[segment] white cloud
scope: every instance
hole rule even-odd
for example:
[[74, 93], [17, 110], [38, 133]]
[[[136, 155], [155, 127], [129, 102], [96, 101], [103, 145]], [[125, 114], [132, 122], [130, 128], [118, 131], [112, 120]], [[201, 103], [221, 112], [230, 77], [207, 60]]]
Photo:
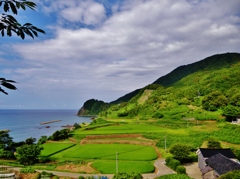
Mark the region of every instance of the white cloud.
[[[40, 89], [43, 94], [52, 94], [52, 90], [63, 96], [66, 91], [71, 92], [72, 96], [83, 96], [87, 98], [96, 98], [111, 101], [133, 90], [144, 86], [154, 81], [159, 77], [169, 72], [178, 66], [191, 63], [217, 53], [224, 53], [230, 51], [239, 51], [240, 41], [239, 17], [235, 6], [240, 5], [240, 0], [232, 0], [231, 3], [223, 0], [215, 0], [197, 1], [194, 3], [190, 3], [184, 0], [140, 0], [124, 1], [121, 7], [117, 5], [111, 15], [107, 17], [103, 5], [91, 0], [87, 1], [59, 0], [58, 3], [50, 3], [50, 6], [45, 8], [46, 13], [54, 12], [58, 14], [59, 21], [78, 22], [97, 26], [93, 29], [81, 28], [65, 28], [65, 25], [55, 27], [56, 35], [54, 38], [32, 43], [15, 45], [14, 49], [20, 54], [23, 59], [22, 64], [13, 72], [17, 77], [18, 81], [26, 81], [38, 94]], [[219, 5], [221, 2], [221, 9]]]

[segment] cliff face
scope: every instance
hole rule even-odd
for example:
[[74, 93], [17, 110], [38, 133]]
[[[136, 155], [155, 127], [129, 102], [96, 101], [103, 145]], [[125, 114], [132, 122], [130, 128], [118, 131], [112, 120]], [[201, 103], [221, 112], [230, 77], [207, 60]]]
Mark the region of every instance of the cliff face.
[[77, 114], [77, 115], [82, 116], [82, 115], [86, 115], [87, 111], [83, 108], [85, 107], [81, 107]]
[[87, 100], [83, 105], [78, 112], [78, 115], [82, 116], [83, 115], [95, 115], [100, 114], [98, 113], [108, 108], [111, 105], [108, 103], [106, 103], [102, 101], [94, 99], [89, 99], [91, 100]]

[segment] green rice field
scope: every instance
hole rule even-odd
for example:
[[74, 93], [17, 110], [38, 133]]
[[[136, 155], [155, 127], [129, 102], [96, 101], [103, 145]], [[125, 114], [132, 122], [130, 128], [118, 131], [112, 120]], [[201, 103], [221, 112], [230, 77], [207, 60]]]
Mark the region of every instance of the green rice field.
[[56, 153], [60, 152], [69, 148], [73, 147], [76, 144], [68, 143], [46, 143], [41, 146], [44, 148], [41, 152], [41, 155], [39, 156], [50, 156]]
[[113, 160], [117, 159], [116, 158], [116, 152], [119, 160], [140, 161], [149, 161], [153, 160], [157, 158], [157, 155], [154, 148], [149, 146], [134, 145], [126, 144], [87, 144], [82, 146], [81, 145], [77, 145], [71, 148], [60, 153], [58, 153], [52, 156], [52, 157], [57, 158], [61, 158], [61, 157], [65, 158], [90, 159]]

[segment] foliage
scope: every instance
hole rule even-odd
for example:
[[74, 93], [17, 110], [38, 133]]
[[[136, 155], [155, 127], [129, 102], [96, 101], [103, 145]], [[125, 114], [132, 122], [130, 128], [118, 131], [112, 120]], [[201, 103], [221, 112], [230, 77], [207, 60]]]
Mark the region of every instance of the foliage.
[[151, 117], [156, 118], [163, 118], [165, 116], [161, 113], [157, 112]]
[[10, 137], [8, 132], [4, 131], [0, 131], [0, 158], [9, 159], [13, 159], [15, 158], [14, 154], [12, 150], [13, 146], [13, 142], [12, 137]]
[[75, 129], [81, 128], [80, 124], [76, 123], [73, 124], [75, 125], [73, 125]]
[[36, 138], [29, 137], [31, 138], [27, 138], [25, 141], [26, 144], [29, 145], [34, 144], [36, 142]]
[[237, 93], [232, 96], [230, 96], [230, 102], [229, 102], [231, 105], [240, 107], [240, 92]]
[[[99, 114], [105, 117], [114, 118], [119, 117], [144, 119], [147, 120], [152, 118], [156, 118], [155, 114], [159, 112], [164, 115], [162, 119], [167, 120], [171, 119], [176, 120], [180, 120], [184, 118], [194, 118], [198, 120], [222, 120], [221, 111], [224, 106], [230, 104], [234, 106], [238, 106], [239, 96], [239, 91], [240, 85], [238, 76], [240, 76], [240, 54], [236, 53], [226, 53], [212, 56], [198, 62], [188, 65], [182, 66], [174, 70], [170, 73], [158, 79], [154, 84], [160, 84], [159, 86], [155, 87], [148, 86], [130, 93], [109, 104], [109, 108], [102, 110]], [[151, 92], [143, 104], [139, 104], [139, 100], [144, 94], [144, 90], [149, 88]]]
[[70, 130], [68, 129], [61, 129], [63, 130], [58, 131], [60, 130], [55, 131], [52, 135], [52, 136], [49, 137], [50, 140], [54, 140], [55, 141], [67, 139], [69, 136], [69, 134]]
[[166, 160], [166, 165], [173, 169], [174, 170], [176, 170], [179, 165], [180, 167], [180, 161], [175, 159], [171, 157], [167, 157]]
[[179, 174], [186, 174], [186, 168], [183, 166], [180, 165], [176, 167], [176, 172]]
[[53, 173], [44, 171], [42, 171], [41, 176], [41, 177], [45, 178], [46, 177], [50, 177], [50, 178], [54, 176]]
[[188, 145], [180, 144], [175, 144], [169, 149], [171, 150], [169, 150], [172, 155], [173, 153], [173, 157], [181, 162], [184, 162], [189, 160], [189, 158], [190, 152], [192, 147]]
[[38, 143], [40, 145], [45, 143], [46, 141], [47, 143], [48, 137], [46, 136], [41, 136], [40, 140], [39, 138], [37, 145]]
[[[16, 90], [17, 88], [12, 84], [10, 83], [17, 83], [15, 81], [11, 80], [7, 80], [4, 78], [0, 78], [0, 85], [4, 87], [12, 90]], [[8, 94], [5, 90], [0, 87], [0, 92], [4, 93], [4, 94], [8, 95]], [[1, 24], [1, 20], [0, 22]]]
[[0, 148], [5, 149], [9, 149], [11, 146], [13, 142], [12, 137], [10, 137], [8, 132], [6, 131], [0, 131]]
[[231, 122], [230, 121], [236, 120], [236, 118], [239, 114], [240, 116], [240, 111], [239, 107], [238, 107], [231, 105], [227, 105], [227, 106], [223, 108], [223, 116], [225, 116], [227, 120], [227, 121]]
[[234, 170], [236, 171], [227, 172], [229, 173], [223, 174], [222, 177], [221, 175], [219, 179], [239, 179], [240, 177], [240, 171], [238, 170]]
[[114, 175], [113, 179], [142, 179], [143, 178], [141, 174], [140, 173], [136, 173], [132, 172], [134, 173], [118, 173]]
[[205, 96], [202, 101], [202, 107], [206, 110], [215, 111], [219, 108], [225, 106], [227, 103], [227, 98], [220, 92], [217, 91], [213, 92]]
[[38, 158], [38, 157], [43, 149], [41, 146], [34, 144], [28, 145], [26, 144], [22, 146], [17, 148], [17, 156], [16, 156], [18, 161], [22, 164], [27, 165], [37, 163], [39, 161]]
[[7, 14], [6, 13], [11, 13], [15, 15], [19, 14], [18, 13], [18, 10], [26, 10], [26, 8], [32, 9], [33, 10], [35, 9], [37, 5], [33, 2], [24, 0], [1, 0], [0, 2], [0, 6], [4, 5], [3, 6], [3, 10], [5, 13], [2, 13], [1, 17], [0, 18], [0, 27], [1, 35], [3, 36], [5, 35], [5, 31], [8, 36], [12, 36], [12, 33], [14, 33], [18, 36], [20, 36], [23, 40], [25, 37], [25, 35], [32, 37], [32, 38], [37, 37], [38, 37], [38, 33], [45, 33], [43, 30], [38, 28], [34, 26], [30, 23], [26, 23], [23, 25], [22, 25], [18, 22], [16, 18], [11, 15]]
[[164, 175], [157, 178], [158, 179], [191, 179], [191, 178], [184, 174], [167, 174], [169, 175]]
[[218, 141], [214, 139], [209, 139], [207, 144], [207, 148], [214, 149], [218, 149], [222, 148], [221, 145], [222, 144]]
[[100, 100], [93, 99], [89, 99], [91, 100], [88, 100], [84, 103], [82, 108], [78, 111], [78, 115], [95, 115], [104, 110], [108, 108], [109, 106], [109, 104], [104, 102]]
[[20, 169], [20, 173], [35, 173], [35, 171], [32, 167], [28, 167], [26, 168], [22, 168]]

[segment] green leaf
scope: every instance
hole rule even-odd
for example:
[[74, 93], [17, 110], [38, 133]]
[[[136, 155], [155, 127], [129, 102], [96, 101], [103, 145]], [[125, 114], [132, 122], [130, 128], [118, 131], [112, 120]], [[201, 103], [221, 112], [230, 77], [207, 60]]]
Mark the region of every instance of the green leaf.
[[7, 2], [5, 2], [3, 10], [6, 12], [10, 11], [9, 10], [9, 7]]
[[13, 14], [17, 14], [17, 10], [15, 5], [11, 2], [9, 2], [11, 9], [13, 13]]
[[16, 90], [17, 88], [13, 85], [9, 83], [4, 82], [3, 81], [1, 85], [9, 89]]

